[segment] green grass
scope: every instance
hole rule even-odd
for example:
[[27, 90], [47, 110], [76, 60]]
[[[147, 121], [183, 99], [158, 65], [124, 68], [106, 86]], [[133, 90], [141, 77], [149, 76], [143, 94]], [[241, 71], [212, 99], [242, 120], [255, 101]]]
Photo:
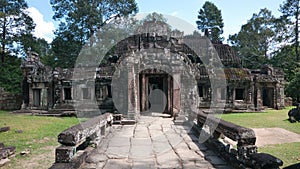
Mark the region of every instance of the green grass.
[[[222, 119], [226, 120], [245, 127], [252, 128], [268, 128], [277, 127], [285, 129], [289, 131], [294, 132], [300, 134], [300, 123], [291, 123], [287, 120], [288, 118], [288, 111], [294, 107], [289, 107], [282, 110], [266, 110], [265, 112], [255, 113], [243, 113], [223, 114]], [[284, 167], [296, 163], [300, 163], [300, 142], [296, 143], [291, 143], [276, 145], [271, 145], [259, 148], [258, 152], [263, 152], [271, 154], [283, 160], [284, 162]]]
[[279, 158], [284, 161], [284, 167], [287, 166], [300, 162], [300, 142], [295, 142], [297, 143], [289, 143], [278, 145], [271, 145], [264, 147], [259, 148], [259, 151], [262, 152], [271, 154]]
[[[55, 146], [59, 145], [57, 141], [57, 135], [64, 130], [69, 127], [79, 123], [78, 119], [73, 117], [72, 119], [67, 117], [63, 118], [51, 117], [45, 117], [26, 115], [21, 115], [11, 114], [5, 111], [0, 111], [0, 127], [9, 126], [10, 130], [8, 132], [0, 133], [0, 142], [3, 142], [5, 146], [16, 146], [16, 158], [13, 158], [12, 165], [16, 160], [20, 160], [22, 158], [31, 158], [29, 157], [22, 157], [18, 154], [22, 151], [29, 149], [32, 154], [41, 154], [45, 152], [44, 147], [51, 146]], [[17, 130], [22, 130], [24, 133], [16, 133]]]
[[252, 128], [268, 128], [277, 127], [281, 128], [300, 134], [300, 123], [290, 123], [288, 120], [288, 111], [293, 107], [288, 107], [288, 108], [281, 110], [266, 110], [265, 112], [261, 112], [257, 113], [258, 112], [248, 113], [242, 113], [224, 114], [222, 115], [222, 119], [229, 121], [242, 126]]

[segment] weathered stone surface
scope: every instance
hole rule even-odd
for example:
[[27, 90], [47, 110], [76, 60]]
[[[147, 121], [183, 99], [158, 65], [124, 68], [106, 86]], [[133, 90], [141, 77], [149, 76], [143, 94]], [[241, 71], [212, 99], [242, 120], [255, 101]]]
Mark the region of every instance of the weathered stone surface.
[[261, 153], [257, 153], [249, 155], [250, 159], [249, 163], [251, 163], [251, 166], [254, 166], [254, 168], [271, 169], [271, 168], [273, 169], [278, 168], [283, 165], [283, 161], [269, 154]]
[[14, 132], [19, 133], [23, 133], [25, 131], [21, 130], [17, 130]]
[[55, 155], [55, 159], [56, 163], [66, 163], [70, 162], [71, 158], [72, 159], [76, 152], [76, 147], [72, 146], [66, 146], [62, 145], [57, 148], [56, 147]]
[[171, 151], [163, 154], [159, 154], [161, 155], [157, 156], [158, 167], [161, 168], [182, 168], [181, 162], [179, 158], [176, 154]]
[[25, 150], [20, 152], [20, 155], [24, 156], [30, 154], [30, 150], [28, 149]]
[[10, 130], [10, 129], [9, 125], [8, 127], [2, 127], [0, 128], [0, 132], [6, 132]]
[[116, 137], [113, 137], [109, 143], [109, 146], [112, 147], [129, 147], [130, 145], [130, 138], [128, 137], [118, 136], [114, 136]]
[[100, 135], [101, 129], [102, 127], [107, 125], [108, 122], [112, 121], [113, 118], [112, 115], [107, 113], [108, 114], [101, 115], [97, 117], [91, 119], [83, 123], [79, 124], [67, 129], [58, 135], [58, 142], [64, 145], [74, 146], [77, 145], [82, 142], [87, 138], [92, 136], [93, 134]]
[[8, 158], [9, 157], [14, 154], [15, 154], [16, 150], [17, 149], [13, 146], [9, 146], [5, 147], [1, 149], [0, 150], [0, 159]]
[[110, 169], [117, 168], [115, 169], [119, 168], [122, 169], [120, 168], [125, 169], [131, 169], [132, 163], [125, 159], [109, 159], [104, 167], [104, 169]]
[[104, 154], [100, 154], [93, 152], [95, 153], [91, 153], [86, 160], [87, 163], [95, 163], [95, 164], [99, 162], [103, 162], [107, 160], [109, 158]]
[[11, 159], [6, 158], [4, 159], [0, 159], [0, 167], [2, 167], [11, 161], [9, 160]]
[[289, 118], [289, 121], [292, 123], [299, 121], [300, 121], [300, 106], [299, 104], [297, 108], [292, 108], [294, 109], [289, 110], [288, 114]]
[[156, 168], [155, 160], [154, 158], [150, 158], [148, 159], [141, 159], [133, 160], [133, 164], [132, 169], [152, 169]]
[[130, 147], [126, 146], [117, 147], [113, 147], [109, 146], [106, 152], [108, 157], [108, 158], [113, 159], [128, 158], [129, 153], [130, 151]]
[[154, 153], [151, 145], [132, 145], [132, 146], [130, 150], [130, 154], [129, 158], [152, 158], [154, 157]]

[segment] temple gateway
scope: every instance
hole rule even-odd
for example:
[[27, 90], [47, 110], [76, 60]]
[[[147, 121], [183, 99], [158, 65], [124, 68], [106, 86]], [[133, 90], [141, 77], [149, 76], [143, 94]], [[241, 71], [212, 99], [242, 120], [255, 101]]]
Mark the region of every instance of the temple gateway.
[[[42, 64], [37, 54], [33, 52], [28, 52], [28, 57], [22, 63], [23, 80], [22, 84], [23, 94], [23, 109], [36, 110], [45, 110], [49, 112], [58, 112], [81, 111], [87, 114], [94, 112], [111, 112], [124, 114], [128, 119], [137, 119], [139, 115], [151, 111], [177, 116], [187, 114], [183, 111], [196, 111], [193, 109], [208, 109], [212, 107], [213, 103], [223, 103], [222, 110], [228, 112], [238, 111], [242, 112], [249, 111], [260, 111], [267, 108], [282, 109], [284, 105], [284, 76], [281, 70], [264, 64], [260, 69], [247, 69], [242, 67], [241, 60], [229, 45], [218, 43], [211, 43], [218, 56], [222, 65], [222, 72], [221, 81], [227, 82], [225, 86], [211, 86], [212, 77], [208, 66], [203, 63], [200, 56], [185, 43], [185, 37], [181, 31], [170, 31], [167, 35], [162, 31], [151, 32], [151, 29], [143, 29], [150, 31], [131, 36], [117, 43], [114, 49], [107, 54], [97, 68], [82, 65], [72, 69], [62, 69], [58, 68], [52, 69]], [[93, 73], [92, 77], [73, 75], [79, 69], [88, 74]], [[205, 40], [206, 36], [196, 37]], [[164, 25], [156, 21], [155, 25]], [[195, 43], [195, 47], [203, 45]], [[166, 29], [162, 27], [158, 30]]]

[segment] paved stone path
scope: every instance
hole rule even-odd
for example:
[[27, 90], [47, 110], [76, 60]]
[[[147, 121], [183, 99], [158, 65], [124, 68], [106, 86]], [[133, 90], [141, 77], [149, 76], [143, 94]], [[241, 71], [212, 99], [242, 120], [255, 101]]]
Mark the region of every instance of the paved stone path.
[[85, 164], [80, 168], [85, 169], [103, 168], [106, 169], [143, 169], [166, 168], [185, 168], [189, 169], [210, 168], [223, 168], [221, 169], [229, 168], [224, 161], [217, 156], [217, 155], [202, 144], [198, 143], [198, 138], [192, 135], [188, 127], [178, 125], [174, 125], [171, 118], [167, 118], [147, 116], [142, 116], [140, 120], [137, 124], [129, 126], [114, 125], [112, 128], [112, 132], [105, 138], [102, 141], [98, 148], [91, 151], [87, 158]]
[[288, 131], [284, 129], [280, 128], [253, 128], [257, 138], [256, 143], [257, 146], [259, 147], [263, 147], [263, 146], [288, 143], [296, 142], [300, 142], [300, 135], [296, 133]]

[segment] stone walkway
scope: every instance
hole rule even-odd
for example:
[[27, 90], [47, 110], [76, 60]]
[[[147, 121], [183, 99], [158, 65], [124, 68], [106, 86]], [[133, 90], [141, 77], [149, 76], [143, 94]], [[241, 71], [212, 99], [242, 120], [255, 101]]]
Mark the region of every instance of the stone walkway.
[[110, 134], [102, 140], [101, 144], [89, 154], [84, 165], [80, 168], [85, 169], [105, 168], [103, 169], [131, 169], [129, 168], [138, 169], [171, 168], [185, 168], [189, 169], [210, 168], [223, 168], [221, 169], [229, 168], [223, 160], [218, 157], [215, 153], [207, 149], [203, 144], [199, 144], [196, 137], [192, 135], [188, 127], [178, 125], [174, 125], [171, 118], [167, 118], [147, 116], [142, 116], [140, 120], [137, 124], [129, 126], [114, 125]]
[[256, 143], [257, 146], [259, 147], [263, 147], [263, 146], [280, 144], [298, 142], [300, 142], [300, 135], [296, 133], [280, 128], [253, 128], [254, 131], [257, 138]]

